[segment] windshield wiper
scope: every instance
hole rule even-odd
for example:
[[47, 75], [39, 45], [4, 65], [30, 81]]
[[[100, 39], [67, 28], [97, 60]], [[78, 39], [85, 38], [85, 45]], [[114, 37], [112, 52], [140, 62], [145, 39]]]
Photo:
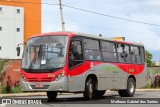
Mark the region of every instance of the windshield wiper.
[[33, 58], [29, 66], [29, 71], [31, 71], [32, 66], [35, 59], [38, 52], [37, 51]]

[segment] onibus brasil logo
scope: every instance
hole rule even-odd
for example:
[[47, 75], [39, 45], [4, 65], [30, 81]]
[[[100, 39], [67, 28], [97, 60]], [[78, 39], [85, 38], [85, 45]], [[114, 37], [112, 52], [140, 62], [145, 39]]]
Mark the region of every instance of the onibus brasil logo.
[[41, 100], [32, 100], [26, 99], [28, 100], [24, 99], [25, 100], [21, 99], [2, 99], [2, 105], [11, 104], [16, 104], [20, 105], [29, 104], [42, 104]]

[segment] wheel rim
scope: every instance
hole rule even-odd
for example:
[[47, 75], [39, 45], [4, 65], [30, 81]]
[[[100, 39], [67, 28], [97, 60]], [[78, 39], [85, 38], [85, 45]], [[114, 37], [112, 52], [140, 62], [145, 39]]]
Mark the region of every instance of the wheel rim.
[[90, 99], [92, 97], [93, 89], [93, 85], [91, 84], [89, 84], [89, 93]]
[[129, 85], [129, 90], [132, 94], [134, 91], [134, 86], [133, 82], [130, 82]]

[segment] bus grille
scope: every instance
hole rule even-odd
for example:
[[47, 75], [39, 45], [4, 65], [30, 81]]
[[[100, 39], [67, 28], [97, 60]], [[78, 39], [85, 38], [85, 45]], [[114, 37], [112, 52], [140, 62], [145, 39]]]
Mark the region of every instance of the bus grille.
[[49, 85], [45, 85], [42, 87], [37, 87], [34, 85], [30, 85], [32, 89], [48, 89], [49, 87]]
[[52, 80], [52, 78], [28, 78], [28, 81], [31, 82], [51, 82]]

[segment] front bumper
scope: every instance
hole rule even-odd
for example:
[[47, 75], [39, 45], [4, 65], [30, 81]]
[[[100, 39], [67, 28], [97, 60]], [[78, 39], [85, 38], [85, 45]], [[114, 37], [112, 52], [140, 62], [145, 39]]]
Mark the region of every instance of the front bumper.
[[[21, 83], [22, 91], [60, 91], [58, 92], [68, 91], [67, 78], [66, 77], [62, 77], [61, 79], [57, 81], [47, 82], [28, 82], [21, 78]], [[43, 85], [43, 87], [38, 87], [37, 89], [36, 85], [38, 84]]]

